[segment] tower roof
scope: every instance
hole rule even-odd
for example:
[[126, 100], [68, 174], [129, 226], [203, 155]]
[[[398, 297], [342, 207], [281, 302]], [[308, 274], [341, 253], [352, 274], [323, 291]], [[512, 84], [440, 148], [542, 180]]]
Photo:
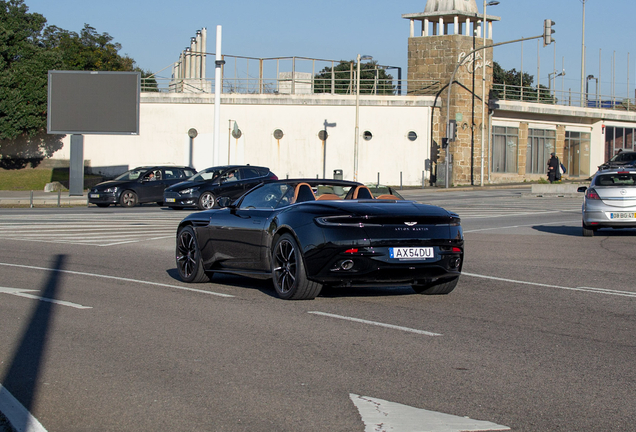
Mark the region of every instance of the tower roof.
[[475, 0], [428, 0], [425, 8], [424, 13], [448, 13], [452, 12], [471, 13], [479, 13], [476, 2]]

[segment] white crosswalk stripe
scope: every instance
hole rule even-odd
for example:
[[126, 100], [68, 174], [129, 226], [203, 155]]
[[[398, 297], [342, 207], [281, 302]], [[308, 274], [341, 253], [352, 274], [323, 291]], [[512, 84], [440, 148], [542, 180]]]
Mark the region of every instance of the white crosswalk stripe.
[[6, 215], [0, 216], [0, 239], [54, 243], [77, 244], [95, 246], [111, 246], [129, 243], [145, 242], [160, 239], [173, 238], [176, 234], [176, 227], [187, 213], [180, 213], [156, 214], [147, 212], [123, 215], [119, 214], [109, 215], [98, 214], [48, 215], [24, 215], [16, 216]]

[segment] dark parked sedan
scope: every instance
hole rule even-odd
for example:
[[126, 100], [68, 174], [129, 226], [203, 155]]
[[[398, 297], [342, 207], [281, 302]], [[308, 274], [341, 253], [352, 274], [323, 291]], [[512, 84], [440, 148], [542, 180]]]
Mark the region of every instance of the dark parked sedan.
[[179, 224], [176, 240], [176, 263], [181, 279], [187, 282], [203, 282], [215, 273], [230, 273], [265, 279], [271, 278], [278, 296], [284, 299], [314, 299], [324, 286], [372, 286], [411, 285], [416, 292], [426, 294], [447, 294], [457, 286], [463, 263], [464, 240], [459, 216], [442, 208], [399, 199], [376, 199], [367, 187], [356, 182], [308, 179], [275, 181], [257, 186], [231, 205], [228, 198], [219, 199], [220, 208], [191, 214]]
[[276, 175], [271, 172], [269, 168], [249, 165], [239, 166], [233, 165], [207, 168], [185, 182], [179, 183], [166, 189], [163, 196], [164, 204], [175, 209], [189, 207], [197, 207], [203, 210], [210, 209], [215, 206], [217, 198], [221, 197], [238, 198], [248, 190], [262, 182], [270, 180], [277, 180]]
[[106, 207], [112, 204], [119, 204], [125, 207], [131, 207], [138, 204], [151, 202], [163, 205], [163, 193], [165, 188], [193, 176], [197, 172], [193, 168], [182, 166], [144, 166], [127, 171], [113, 180], [100, 183], [89, 190], [88, 199], [89, 203], [102, 207]]

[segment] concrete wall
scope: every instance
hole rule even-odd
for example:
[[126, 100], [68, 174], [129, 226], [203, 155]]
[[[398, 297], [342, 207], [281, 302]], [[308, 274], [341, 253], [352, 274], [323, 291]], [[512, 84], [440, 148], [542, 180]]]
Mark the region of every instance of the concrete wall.
[[[344, 179], [353, 179], [355, 119], [355, 96], [340, 95], [228, 95], [221, 98], [220, 165], [231, 163], [267, 166], [280, 177], [322, 177], [324, 147], [319, 135], [326, 121], [337, 126], [329, 127], [326, 151], [326, 177], [332, 177], [334, 169], [343, 169]], [[214, 166], [213, 153], [214, 94], [159, 94], [143, 93], [140, 101], [140, 136], [96, 135], [84, 135], [84, 158], [97, 171], [111, 175], [114, 166], [119, 172], [123, 166], [133, 167], [150, 164], [191, 164], [198, 170]], [[430, 158], [430, 135], [432, 97], [414, 97], [370, 96], [360, 96], [359, 182], [376, 182], [380, 172], [380, 181], [385, 184], [399, 185], [401, 172], [403, 185], [421, 185], [426, 159]], [[54, 159], [69, 159], [70, 137], [66, 136], [64, 148], [54, 155]], [[193, 127], [198, 131], [190, 157], [190, 139], [186, 133]], [[238, 140], [230, 136], [235, 121], [243, 134]], [[367, 142], [362, 136], [365, 131], [372, 132], [373, 138]], [[283, 136], [279, 141], [273, 136], [276, 129], [283, 131]], [[416, 141], [409, 141], [408, 134], [412, 131], [418, 135]]]

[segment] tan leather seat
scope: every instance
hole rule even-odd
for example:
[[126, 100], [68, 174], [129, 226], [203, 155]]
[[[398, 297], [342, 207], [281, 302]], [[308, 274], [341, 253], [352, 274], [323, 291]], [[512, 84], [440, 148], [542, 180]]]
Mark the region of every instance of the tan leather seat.
[[352, 199], [374, 199], [373, 195], [369, 188], [363, 185], [359, 185], [361, 186], [357, 186], [353, 193]]
[[383, 194], [376, 197], [376, 199], [381, 200], [399, 200], [401, 199], [396, 196], [391, 194]]
[[296, 186], [294, 193], [294, 197], [292, 203], [304, 202], [309, 201], [315, 201], [316, 198], [310, 185], [306, 183], [301, 183]]
[[338, 195], [330, 193], [326, 193], [321, 195], [316, 199], [319, 200], [339, 200], [341, 199]]

